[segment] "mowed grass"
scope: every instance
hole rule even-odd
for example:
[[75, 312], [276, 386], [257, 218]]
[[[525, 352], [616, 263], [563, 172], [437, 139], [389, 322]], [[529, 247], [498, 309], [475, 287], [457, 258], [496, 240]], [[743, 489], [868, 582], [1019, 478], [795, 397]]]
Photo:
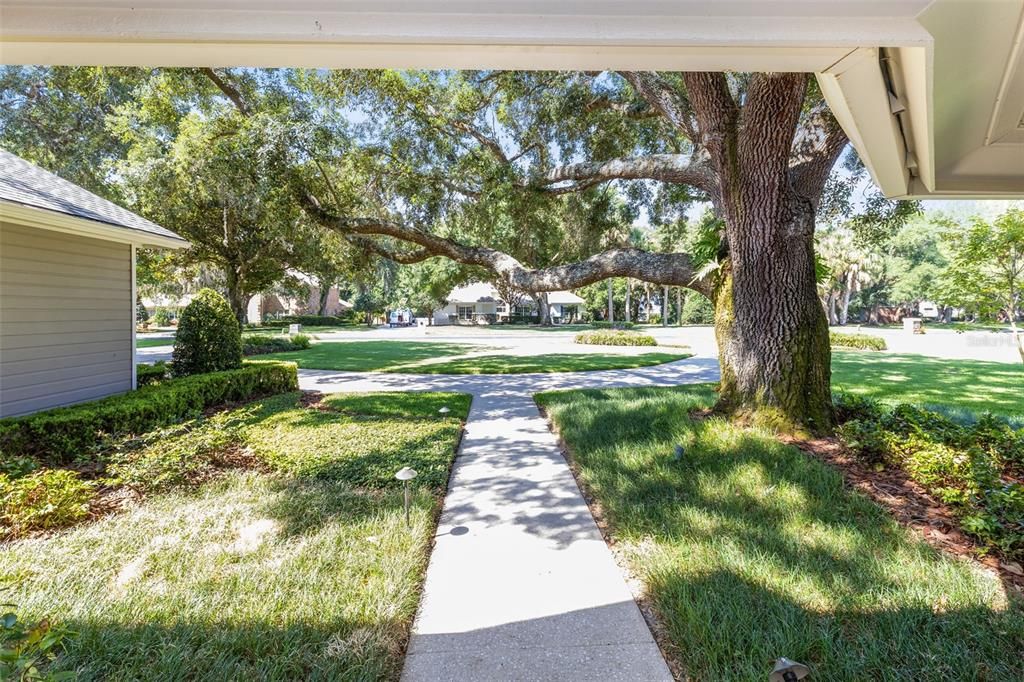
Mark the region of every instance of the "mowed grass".
[[[845, 489], [839, 473], [763, 432], [741, 428], [720, 419], [690, 420], [688, 410], [710, 406], [716, 397], [710, 385], [661, 389], [595, 390], [540, 394], [537, 401], [545, 407], [572, 452], [581, 477], [607, 517], [616, 545], [642, 582], [665, 629], [670, 655], [682, 664], [689, 679], [763, 681], [780, 655], [810, 664], [817, 680], [1024, 679], [1024, 613], [1019, 602], [1010, 603], [999, 580], [963, 561], [946, 557], [909, 535], [875, 504]], [[676, 443], [685, 448], [681, 462], [673, 459]]]
[[163, 346], [173, 346], [175, 341], [174, 337], [165, 337], [161, 338], [136, 338], [136, 348], [143, 348]]
[[904, 402], [951, 407], [977, 413], [986, 411], [1009, 416], [1024, 416], [1024, 365], [981, 361], [944, 359], [918, 355], [879, 353], [864, 351], [834, 351], [832, 363], [832, 384], [834, 389], [842, 389], [890, 403]]
[[[241, 428], [245, 444], [265, 462], [266, 472], [235, 471], [195, 489], [154, 496], [130, 510], [51, 536], [8, 543], [0, 547], [0, 584], [5, 598], [28, 620], [48, 618], [73, 630], [54, 669], [73, 671], [80, 680], [368, 680], [397, 679], [435, 528], [435, 517], [471, 398], [460, 394], [396, 394], [329, 397], [326, 412], [300, 406], [298, 393], [272, 397], [214, 418]], [[414, 482], [410, 530], [405, 527], [401, 486], [392, 476], [403, 465], [412, 465], [421, 473]], [[436, 412], [442, 404], [452, 411], [443, 418]]]
[[691, 357], [692, 353], [676, 352], [646, 352], [634, 355], [600, 354], [581, 354], [571, 353], [538, 355], [532, 357], [512, 355], [490, 355], [451, 360], [440, 363], [433, 363], [414, 370], [418, 372], [440, 374], [500, 374], [568, 372], [634, 368], [656, 365]]
[[[478, 345], [433, 342], [381, 341], [357, 341], [353, 342], [318, 342], [307, 350], [266, 355], [262, 358], [296, 362], [300, 368], [342, 371], [377, 371], [397, 373], [456, 374], [542, 373], [631, 368], [655, 365], [688, 357], [690, 353], [676, 352], [649, 352], [637, 355], [606, 353], [557, 353], [528, 356], [497, 353], [460, 358], [467, 353], [476, 353], [487, 349]], [[451, 358], [444, 361], [437, 361], [442, 358]]]
[[428, 342], [367, 341], [341, 342], [318, 342], [306, 350], [266, 355], [262, 358], [295, 362], [300, 368], [345, 371], [381, 371], [401, 365], [447, 356], [457, 356], [480, 349], [475, 345]]

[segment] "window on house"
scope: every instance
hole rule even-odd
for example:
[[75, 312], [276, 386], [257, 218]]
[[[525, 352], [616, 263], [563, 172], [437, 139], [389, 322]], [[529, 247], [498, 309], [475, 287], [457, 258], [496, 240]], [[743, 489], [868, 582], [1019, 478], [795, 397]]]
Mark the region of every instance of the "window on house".
[[475, 306], [469, 305], [471, 306], [457, 306], [457, 310], [459, 319], [464, 320], [469, 320], [473, 319], [475, 310]]

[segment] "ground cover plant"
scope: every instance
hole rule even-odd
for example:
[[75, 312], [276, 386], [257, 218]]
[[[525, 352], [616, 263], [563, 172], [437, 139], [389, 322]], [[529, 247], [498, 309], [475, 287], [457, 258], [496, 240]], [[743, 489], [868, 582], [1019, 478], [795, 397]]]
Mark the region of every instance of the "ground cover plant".
[[574, 343], [581, 344], [623, 346], [654, 346], [659, 345], [652, 335], [633, 331], [614, 329], [607, 330], [589, 331], [579, 333], [575, 336]]
[[884, 339], [880, 337], [863, 334], [846, 333], [831, 331], [829, 335], [830, 339], [830, 344], [833, 348], [837, 347], [879, 351], [886, 350], [887, 345]]
[[1024, 561], [1024, 430], [1016, 430], [992, 415], [983, 415], [977, 422], [961, 425], [943, 415], [906, 403], [890, 408], [866, 398], [841, 393], [836, 396], [839, 438], [865, 463], [879, 467], [896, 466], [952, 510], [962, 528], [984, 547], [996, 551], [1012, 560]]
[[[77, 679], [303, 679], [348, 680], [397, 679], [405, 643], [415, 611], [439, 505], [470, 398], [462, 394], [342, 395], [319, 398], [289, 392], [114, 445], [105, 476], [142, 495], [141, 503], [62, 532], [0, 545], [0, 570], [7, 599], [18, 604], [19, 616], [32, 623], [47, 618], [70, 633], [51, 669], [73, 672]], [[393, 473], [407, 464], [421, 472], [413, 483], [411, 527], [405, 528], [401, 488]]]
[[940, 405], [946, 408], [961, 409], [973, 414], [988, 412], [1011, 417], [1024, 417], [1024, 367], [1015, 364], [968, 360], [951, 360], [911, 354], [880, 354], [849, 351], [834, 351], [832, 355], [832, 383], [836, 388], [891, 404], [903, 402], [927, 406]]
[[811, 665], [817, 678], [835, 680], [884, 679], [1019, 679], [1024, 673], [1024, 612], [1006, 594], [998, 579], [914, 539], [877, 505], [845, 488], [839, 472], [779, 441], [773, 434], [698, 415], [716, 400], [712, 385], [661, 389], [590, 390], [538, 395], [570, 450], [580, 480], [600, 505], [616, 548], [644, 585], [645, 592], [663, 627], [665, 648], [691, 679], [764, 680], [774, 658], [782, 654]]

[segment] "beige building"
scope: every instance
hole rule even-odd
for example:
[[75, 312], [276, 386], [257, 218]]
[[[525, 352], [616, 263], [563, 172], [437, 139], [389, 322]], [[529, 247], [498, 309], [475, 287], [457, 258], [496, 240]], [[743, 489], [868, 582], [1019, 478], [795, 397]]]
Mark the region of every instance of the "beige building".
[[135, 251], [137, 247], [184, 248], [188, 242], [167, 230], [7, 152], [0, 150], [0, 417], [19, 415], [132, 390], [135, 386]]
[[[530, 297], [524, 297], [517, 305], [509, 307], [490, 283], [474, 283], [453, 289], [446, 298], [448, 304], [434, 313], [433, 324], [489, 324], [507, 322], [510, 317], [532, 317], [537, 315], [536, 304]], [[548, 293], [548, 300], [552, 322], [557, 323], [570, 322], [577, 319], [583, 303], [583, 299], [568, 291], [554, 291]]]

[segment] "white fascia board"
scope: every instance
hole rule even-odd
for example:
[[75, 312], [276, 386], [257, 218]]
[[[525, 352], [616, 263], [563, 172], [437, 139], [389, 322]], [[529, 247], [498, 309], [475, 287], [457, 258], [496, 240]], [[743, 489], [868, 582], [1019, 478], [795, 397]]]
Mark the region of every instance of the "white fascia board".
[[162, 236], [140, 230], [103, 223], [87, 219], [7, 201], [0, 200], [0, 220], [37, 228], [79, 235], [103, 240], [154, 248], [180, 249], [189, 247], [189, 243], [185, 240]]
[[909, 188], [910, 174], [906, 166], [906, 148], [895, 117], [891, 112], [889, 98], [879, 62], [879, 51], [875, 48], [863, 48], [855, 51], [825, 71], [817, 74], [819, 84], [832, 112], [844, 129], [875, 182], [886, 196], [893, 197], [906, 196]]

